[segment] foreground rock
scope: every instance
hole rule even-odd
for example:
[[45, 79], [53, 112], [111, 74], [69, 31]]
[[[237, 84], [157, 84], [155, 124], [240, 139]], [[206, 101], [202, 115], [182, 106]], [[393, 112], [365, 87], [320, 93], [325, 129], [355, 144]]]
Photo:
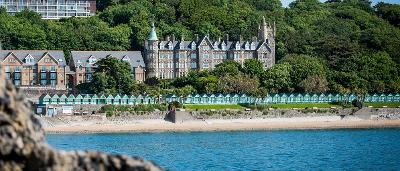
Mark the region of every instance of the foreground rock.
[[4, 81], [4, 75], [0, 70], [0, 170], [4, 171], [19, 170], [78, 170], [97, 170], [101, 171], [106, 170], [163, 170], [151, 162], [137, 158], [121, 155], [111, 155], [99, 152], [84, 152], [80, 151], [70, 152], [58, 151], [50, 147], [45, 141], [44, 131], [38, 119], [32, 114], [29, 103], [26, 101], [23, 94], [15, 89], [11, 84]]

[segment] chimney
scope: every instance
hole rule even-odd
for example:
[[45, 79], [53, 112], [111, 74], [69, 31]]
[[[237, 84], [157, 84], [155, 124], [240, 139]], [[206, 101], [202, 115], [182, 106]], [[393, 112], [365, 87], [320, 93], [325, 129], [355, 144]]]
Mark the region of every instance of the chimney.
[[221, 42], [221, 38], [219, 36], [218, 39], [217, 39], [219, 43]]
[[175, 42], [175, 36], [176, 35], [172, 34], [172, 42]]
[[239, 35], [239, 42], [243, 42], [243, 38], [242, 35]]
[[196, 42], [200, 41], [199, 40], [199, 35], [198, 34], [194, 34]]
[[252, 42], [257, 42], [257, 37], [255, 36], [252, 37]]
[[229, 36], [230, 35], [226, 34], [224, 40], [225, 38], [224, 42], [225, 41], [226, 44], [229, 40]]
[[170, 41], [170, 36], [168, 34], [165, 38], [165, 41]]
[[184, 35], [181, 35], [181, 40], [183, 43], [184, 39]]

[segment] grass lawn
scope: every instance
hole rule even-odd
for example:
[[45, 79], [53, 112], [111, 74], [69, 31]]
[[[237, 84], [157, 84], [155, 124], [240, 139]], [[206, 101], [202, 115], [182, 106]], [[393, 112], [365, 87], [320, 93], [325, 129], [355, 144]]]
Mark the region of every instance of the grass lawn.
[[373, 102], [369, 103], [364, 103], [364, 106], [368, 107], [369, 106], [377, 107], [377, 108], [381, 107], [386, 106], [390, 108], [391, 106], [391, 108], [395, 107], [399, 107], [400, 106], [400, 102]]
[[327, 103], [293, 103], [291, 104], [271, 104], [271, 107], [275, 108], [279, 108], [283, 109], [288, 108], [310, 108], [314, 107], [323, 108], [338, 107], [342, 107], [341, 106], [333, 104]]
[[245, 108], [237, 104], [206, 104], [186, 104], [184, 105], [185, 109], [195, 110], [196, 109], [202, 110], [207, 109], [243, 109]]

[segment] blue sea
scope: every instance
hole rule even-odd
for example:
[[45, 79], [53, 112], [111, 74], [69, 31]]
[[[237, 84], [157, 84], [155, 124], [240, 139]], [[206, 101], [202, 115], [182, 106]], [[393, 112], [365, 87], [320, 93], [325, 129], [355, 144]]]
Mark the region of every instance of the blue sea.
[[260, 170], [400, 170], [400, 129], [334, 129], [330, 130], [289, 130], [267, 131], [243, 131], [221, 132], [194, 132], [164, 133], [112, 133], [90, 134], [47, 134], [47, 141], [56, 148], [66, 150], [99, 150], [111, 153], [120, 153], [142, 157], [155, 162], [164, 168], [171, 170]]

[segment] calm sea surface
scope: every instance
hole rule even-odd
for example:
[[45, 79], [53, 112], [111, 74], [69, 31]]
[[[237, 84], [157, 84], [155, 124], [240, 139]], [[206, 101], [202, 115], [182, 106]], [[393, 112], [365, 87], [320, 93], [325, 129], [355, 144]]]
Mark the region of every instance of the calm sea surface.
[[163, 167], [172, 170], [291, 170], [400, 170], [400, 129], [338, 129], [334, 130], [299, 130], [277, 131], [246, 131], [224, 132], [195, 132], [173, 133], [134, 133], [92, 134], [51, 134], [46, 136], [49, 143], [59, 149], [70, 150], [99, 150], [111, 153], [120, 153], [144, 157], [146, 159], [154, 161]]

